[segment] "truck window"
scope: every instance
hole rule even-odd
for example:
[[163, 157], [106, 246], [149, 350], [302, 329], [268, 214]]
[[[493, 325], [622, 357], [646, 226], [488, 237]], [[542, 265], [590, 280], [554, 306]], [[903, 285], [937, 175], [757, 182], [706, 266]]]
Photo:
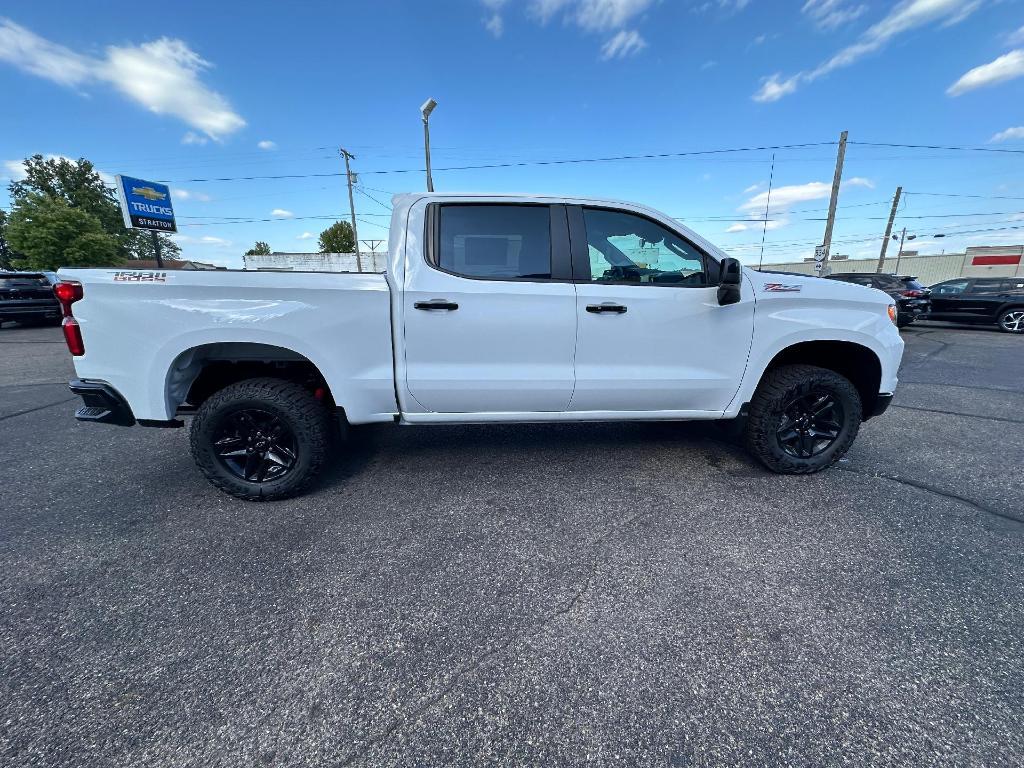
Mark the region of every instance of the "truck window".
[[590, 208], [584, 208], [584, 214], [590, 263], [591, 281], [598, 282], [668, 285], [698, 287], [707, 285], [703, 255], [673, 232], [646, 218], [625, 212]]
[[445, 204], [440, 207], [439, 238], [437, 264], [443, 270], [468, 277], [498, 279], [551, 279], [551, 260], [550, 207], [545, 205], [478, 204], [469, 205]]
[[967, 287], [968, 281], [965, 280], [961, 281], [949, 282], [940, 284], [933, 289], [933, 293], [942, 296], [950, 296], [962, 294]]

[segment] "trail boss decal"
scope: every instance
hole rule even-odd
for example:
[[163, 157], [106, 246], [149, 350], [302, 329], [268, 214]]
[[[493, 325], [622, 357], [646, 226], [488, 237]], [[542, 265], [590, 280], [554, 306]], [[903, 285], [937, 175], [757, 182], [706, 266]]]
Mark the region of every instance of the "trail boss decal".
[[766, 283], [763, 288], [763, 292], [799, 292], [802, 290], [802, 286], [794, 284]]
[[118, 271], [114, 273], [113, 281], [136, 282], [166, 282], [167, 272], [127, 271]]

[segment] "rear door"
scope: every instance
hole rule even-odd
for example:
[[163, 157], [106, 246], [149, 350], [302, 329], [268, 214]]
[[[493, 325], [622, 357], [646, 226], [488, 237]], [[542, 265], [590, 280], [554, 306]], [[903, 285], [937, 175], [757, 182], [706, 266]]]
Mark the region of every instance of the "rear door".
[[744, 283], [740, 303], [720, 307], [717, 301], [718, 262], [674, 230], [642, 214], [616, 209], [569, 206], [574, 274], [577, 280], [578, 341], [576, 351], [576, 385], [570, 411], [720, 411], [726, 408], [737, 391], [747, 362], [753, 331], [754, 298], [751, 288]]
[[407, 265], [403, 298], [405, 367], [408, 392], [424, 411], [442, 413], [545, 412], [566, 410], [574, 388], [573, 357], [576, 340], [575, 290], [572, 283], [565, 208], [560, 205], [452, 202], [427, 205], [425, 234], [425, 263]]
[[985, 278], [972, 280], [970, 284], [960, 300], [961, 312], [964, 316], [974, 319], [990, 319], [994, 321], [998, 310], [1005, 301], [1004, 281], [1002, 279]]
[[956, 319], [962, 312], [962, 299], [971, 281], [966, 279], [946, 281], [932, 286], [930, 317], [941, 319]]

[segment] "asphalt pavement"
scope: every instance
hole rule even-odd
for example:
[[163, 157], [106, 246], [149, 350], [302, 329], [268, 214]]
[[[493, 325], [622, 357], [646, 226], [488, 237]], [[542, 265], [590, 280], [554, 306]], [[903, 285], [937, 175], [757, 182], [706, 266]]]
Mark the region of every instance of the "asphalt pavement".
[[890, 412], [866, 424], [848, 457], [835, 469], [810, 477], [772, 476], [707, 425], [647, 424], [357, 428], [322, 483], [301, 499], [254, 505], [225, 496], [204, 482], [188, 456], [186, 431], [77, 424], [67, 382], [73, 369], [57, 328], [0, 329], [0, 588], [0, 766], [866, 765], [1021, 765], [1024, 752], [1024, 339], [988, 330], [921, 324], [909, 328], [900, 388]]

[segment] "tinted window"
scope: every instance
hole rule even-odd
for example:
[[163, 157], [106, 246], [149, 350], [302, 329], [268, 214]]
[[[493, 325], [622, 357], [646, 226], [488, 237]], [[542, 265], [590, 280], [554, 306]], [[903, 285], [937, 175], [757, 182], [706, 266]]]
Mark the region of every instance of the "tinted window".
[[963, 281], [957, 281], [940, 284], [933, 287], [933, 293], [942, 296], [953, 296], [963, 294], [969, 282], [965, 280]]
[[975, 280], [966, 292], [970, 295], [985, 295], [989, 296], [998, 295], [1005, 292], [1004, 285], [1004, 281], [998, 280]]
[[548, 206], [504, 205], [442, 205], [440, 210], [438, 266], [444, 270], [472, 277], [504, 279], [527, 278], [551, 278], [550, 212]]
[[616, 282], [686, 286], [694, 287], [707, 285], [702, 254], [674, 233], [650, 220], [633, 214], [597, 209], [583, 209], [587, 237], [591, 280], [597, 282]]
[[7, 276], [5, 277], [0, 277], [0, 288], [27, 288], [50, 287], [49, 281], [43, 276]]
[[912, 290], [922, 290], [926, 287], [915, 278], [909, 278], [904, 280], [903, 279], [904, 288]]

